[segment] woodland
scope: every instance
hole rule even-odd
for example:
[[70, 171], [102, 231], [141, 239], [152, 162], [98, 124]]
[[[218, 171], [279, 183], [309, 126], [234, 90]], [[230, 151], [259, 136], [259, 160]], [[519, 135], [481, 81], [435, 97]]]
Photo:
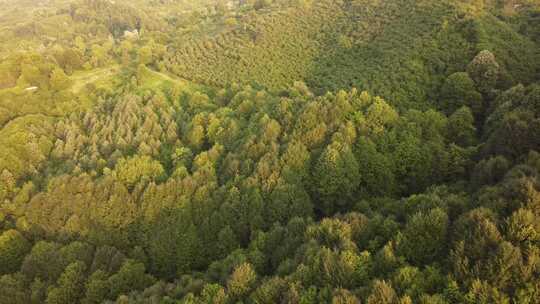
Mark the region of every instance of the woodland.
[[540, 304], [540, 3], [536, 0], [23, 0], [0, 0], [0, 304], [288, 304], [413, 304]]

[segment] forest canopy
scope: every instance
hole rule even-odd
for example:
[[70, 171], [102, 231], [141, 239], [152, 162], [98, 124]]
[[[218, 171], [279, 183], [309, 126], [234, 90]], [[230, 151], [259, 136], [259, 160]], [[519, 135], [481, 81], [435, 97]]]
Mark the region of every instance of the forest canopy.
[[276, 303], [460, 304], [493, 303], [540, 304], [540, 4], [531, 0], [434, 1], [424, 0], [132, 0], [0, 0], [0, 283], [0, 304], [147, 303], [181, 304]]

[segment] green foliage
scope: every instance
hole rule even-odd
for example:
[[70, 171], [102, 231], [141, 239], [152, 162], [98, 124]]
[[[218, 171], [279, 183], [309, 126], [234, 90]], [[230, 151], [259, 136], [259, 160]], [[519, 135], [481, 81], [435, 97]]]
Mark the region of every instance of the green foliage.
[[29, 297], [27, 291], [25, 288], [23, 279], [18, 275], [2, 275], [0, 278], [0, 302], [8, 304], [23, 304], [29, 302]]
[[451, 75], [447, 78], [441, 90], [441, 94], [439, 98], [441, 99], [441, 106], [446, 114], [451, 114], [463, 106], [466, 106], [472, 109], [474, 113], [480, 114], [483, 111], [482, 96], [477, 90], [474, 82], [467, 73], [459, 72]]
[[359, 178], [359, 165], [350, 148], [342, 143], [335, 142], [326, 148], [319, 158], [315, 166], [313, 180], [315, 187], [315, 191], [321, 200], [321, 209], [328, 213], [340, 208], [346, 206], [348, 199], [353, 195], [354, 191], [358, 186]]
[[532, 1], [323, 0], [307, 1], [136, 0], [122, 3], [103, 0], [55, 1], [1, 0], [0, 36], [4, 38], [0, 50], [0, 303], [392, 303], [536, 303], [540, 295], [540, 132], [538, 6]]
[[25, 256], [30, 250], [31, 246], [29, 242], [16, 230], [8, 230], [3, 232], [0, 236], [0, 274], [6, 274], [16, 272], [20, 267]]
[[538, 105], [540, 98], [540, 87], [536, 84], [529, 87], [517, 86], [503, 93], [496, 101], [496, 107], [486, 121], [486, 152], [490, 154], [497, 154], [512, 158], [522, 155], [532, 150], [537, 150], [539, 143], [537, 126], [539, 122], [540, 112]]
[[66, 268], [58, 280], [57, 287], [52, 288], [48, 293], [46, 301], [47, 304], [63, 304], [78, 302], [82, 296], [85, 280], [85, 270], [86, 266], [81, 262], [76, 262], [67, 266]]
[[50, 84], [52, 89], [58, 91], [64, 90], [68, 88], [70, 85], [70, 80], [63, 70], [59, 69], [56, 69], [52, 71], [50, 78]]
[[118, 298], [119, 295], [125, 294], [132, 290], [141, 290], [151, 285], [154, 280], [154, 278], [149, 275], [145, 273], [145, 268], [144, 264], [136, 262], [132, 260], [127, 260], [122, 266], [119, 271], [115, 274], [109, 277], [107, 281], [110, 291], [109, 298], [114, 299]]
[[391, 195], [396, 192], [397, 188], [395, 177], [395, 173], [392, 162], [390, 157], [378, 151], [376, 145], [368, 139], [360, 138], [356, 145], [356, 159], [360, 160], [359, 164], [360, 180], [360, 189], [367, 194], [377, 196]]
[[58, 251], [59, 247], [57, 243], [42, 241], [40, 241], [33, 246], [31, 252], [25, 258], [22, 266], [21, 271], [29, 280], [33, 280], [37, 278], [43, 281], [51, 282], [55, 282], [64, 270], [64, 266]]
[[164, 173], [164, 169], [159, 162], [154, 160], [147, 156], [138, 156], [128, 159], [120, 159], [115, 168], [116, 177], [128, 187], [133, 188], [138, 182], [148, 182], [156, 180], [162, 177]]
[[447, 215], [443, 210], [436, 208], [425, 214], [421, 212], [414, 214], [408, 222], [403, 232], [402, 238], [398, 240], [398, 248], [408, 260], [417, 265], [422, 264], [429, 264], [436, 259], [442, 252], [447, 239], [448, 219]]
[[371, 293], [368, 298], [367, 301], [368, 304], [393, 304], [398, 303], [398, 299], [393, 287], [387, 283], [388, 282], [376, 280], [373, 285]]
[[448, 124], [448, 135], [449, 139], [455, 143], [460, 146], [465, 147], [473, 146], [476, 142], [476, 133], [475, 122], [473, 114], [470, 108], [466, 107], [462, 107], [457, 110], [449, 117]]
[[479, 53], [467, 67], [467, 72], [471, 77], [474, 81], [479, 91], [485, 93], [489, 93], [493, 89], [494, 89], [498, 79], [500, 71], [500, 67], [495, 58], [495, 56], [491, 51], [485, 50]]
[[244, 263], [235, 268], [228, 281], [227, 282], [227, 289], [231, 296], [237, 298], [247, 294], [251, 289], [256, 279], [256, 274], [249, 263]]
[[88, 280], [86, 283], [85, 289], [86, 289], [84, 298], [82, 299], [81, 303], [88, 304], [94, 304], [101, 303], [108, 298], [110, 287], [107, 281], [108, 277], [106, 273], [101, 270], [97, 270], [89, 276]]

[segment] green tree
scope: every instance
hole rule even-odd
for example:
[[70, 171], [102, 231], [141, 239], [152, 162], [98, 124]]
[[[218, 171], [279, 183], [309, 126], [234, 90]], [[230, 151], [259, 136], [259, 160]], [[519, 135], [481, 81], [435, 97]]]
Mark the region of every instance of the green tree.
[[151, 46], [147, 45], [148, 46], [141, 47], [138, 52], [138, 54], [139, 62], [144, 65], [145, 65], [149, 64], [153, 62], [153, 51]]
[[490, 265], [489, 261], [503, 240], [502, 236], [497, 226], [497, 217], [491, 210], [484, 208], [478, 208], [464, 214], [455, 222], [453, 234], [454, 248], [451, 254], [451, 258], [454, 269], [453, 274], [460, 280], [470, 280], [473, 278], [485, 278], [492, 277], [489, 270]]
[[121, 159], [115, 167], [115, 171], [117, 178], [130, 188], [132, 188], [139, 182], [149, 182], [158, 180], [163, 177], [164, 170], [161, 164], [157, 161], [148, 156], [138, 156], [138, 155], [128, 159]]
[[375, 196], [380, 196], [391, 195], [396, 192], [397, 187], [393, 170], [393, 165], [390, 159], [384, 154], [379, 152], [376, 145], [372, 141], [362, 136], [357, 142], [355, 148], [355, 155], [358, 162], [360, 175], [359, 177], [360, 181], [359, 185], [360, 191], [364, 194]]
[[433, 160], [434, 155], [430, 150], [433, 146], [425, 143], [411, 132], [404, 134], [396, 144], [397, 145], [392, 154], [392, 159], [396, 180], [400, 181], [401, 191], [408, 194], [422, 192], [433, 181], [432, 177], [435, 170]]
[[235, 268], [233, 272], [230, 276], [227, 282], [227, 289], [231, 296], [238, 299], [239, 298], [246, 295], [251, 290], [254, 285], [256, 281], [257, 276], [251, 264], [247, 263], [243, 263]]
[[495, 55], [491, 52], [487, 50], [483, 50], [477, 55], [467, 67], [467, 72], [474, 81], [478, 89], [482, 93], [490, 93], [495, 87], [499, 78], [500, 72], [500, 67], [495, 58]]
[[376, 280], [373, 285], [371, 293], [368, 298], [367, 301], [368, 304], [398, 304], [398, 298], [395, 291], [390, 284], [384, 281]]
[[338, 289], [334, 291], [334, 294], [332, 298], [332, 304], [355, 304], [360, 303], [360, 301], [354, 294], [349, 291], [345, 289]]
[[69, 78], [64, 72], [61, 68], [57, 68], [52, 71], [50, 78], [50, 85], [53, 90], [58, 91], [64, 90], [68, 88], [71, 84], [71, 80]]
[[226, 294], [224, 289], [221, 285], [217, 284], [208, 284], [206, 285], [205, 285], [201, 293], [201, 297], [202, 303], [207, 304], [226, 304], [228, 300], [228, 296]]
[[457, 110], [449, 117], [448, 126], [448, 138], [453, 142], [462, 147], [466, 147], [474, 145], [476, 142], [476, 129], [474, 125], [474, 117], [470, 108], [466, 107], [462, 107]]
[[0, 303], [7, 304], [26, 304], [30, 302], [27, 286], [25, 286], [24, 277], [21, 275], [13, 274], [8, 275], [4, 275], [0, 276]]
[[447, 242], [448, 217], [445, 211], [439, 208], [435, 208], [426, 213], [422, 212], [414, 214], [408, 222], [399, 241], [398, 247], [398, 251], [402, 253], [407, 259], [416, 265], [428, 264], [436, 260], [445, 250], [445, 246]]
[[539, 216], [538, 214], [534, 215], [533, 211], [523, 208], [521, 208], [513, 213], [511, 217], [509, 218], [507, 223], [508, 227], [508, 237], [515, 243], [521, 245], [526, 249], [528, 244], [534, 244], [540, 242], [540, 222], [537, 217]]
[[315, 192], [318, 196], [318, 199], [323, 205], [318, 207], [323, 210], [326, 214], [330, 214], [340, 207], [345, 207], [349, 202], [354, 192], [356, 191], [360, 181], [359, 165], [351, 150], [348, 146], [338, 142], [334, 142], [330, 145], [328, 145], [319, 158], [315, 166], [313, 176], [313, 184]]
[[274, 277], [264, 282], [251, 294], [250, 299], [254, 301], [254, 303], [266, 304], [277, 303], [282, 299], [285, 291], [287, 287], [285, 280], [279, 277]]
[[97, 304], [101, 303], [107, 299], [109, 294], [108, 276], [107, 273], [102, 270], [98, 270], [92, 274], [88, 279], [86, 285], [86, 289], [85, 296], [81, 303], [86, 304]]
[[384, 131], [386, 127], [391, 126], [397, 122], [399, 118], [399, 115], [396, 110], [382, 99], [378, 97], [375, 97], [373, 103], [366, 109], [365, 116], [365, 124], [361, 125], [359, 129], [365, 129], [371, 134], [379, 134]]
[[501, 156], [496, 156], [484, 159], [477, 163], [473, 171], [471, 179], [474, 186], [479, 187], [484, 185], [493, 184], [501, 181], [510, 168], [510, 163], [505, 157]]
[[60, 277], [57, 283], [57, 286], [52, 288], [48, 293], [46, 301], [47, 304], [70, 304], [79, 302], [83, 295], [85, 282], [86, 278], [85, 273], [86, 266], [81, 262], [75, 262], [67, 266], [65, 270]]
[[510, 300], [506, 294], [495, 287], [492, 286], [487, 282], [476, 279], [473, 283], [465, 297], [466, 304], [482, 304], [495, 303], [497, 304], [510, 303]]
[[16, 272], [20, 269], [21, 265], [26, 254], [31, 250], [31, 246], [29, 242], [16, 230], [11, 229], [3, 232], [0, 236], [0, 275], [5, 274]]
[[218, 248], [220, 252], [220, 256], [224, 257], [239, 247], [238, 241], [233, 231], [230, 227], [231, 226], [227, 226], [220, 230], [220, 231], [218, 235]]
[[145, 273], [145, 265], [132, 260], [127, 260], [122, 266], [118, 272], [108, 278], [108, 285], [110, 289], [110, 298], [115, 300], [119, 296], [135, 290], [142, 290], [151, 285], [154, 281], [153, 277]]
[[463, 72], [451, 74], [446, 80], [445, 83], [441, 89], [440, 97], [441, 101], [441, 107], [448, 116], [460, 108], [464, 106], [470, 107], [476, 115], [481, 113], [483, 109], [482, 101], [482, 97], [480, 93], [476, 91], [475, 84], [468, 74]]
[[38, 241], [32, 248], [31, 252], [24, 259], [21, 269], [22, 273], [29, 279], [39, 278], [50, 283], [55, 282], [62, 272], [65, 266], [62, 262], [59, 252], [59, 246], [57, 243], [42, 241]]
[[47, 284], [39, 279], [34, 280], [31, 285], [30, 287], [31, 291], [31, 296], [30, 296], [32, 304], [37, 304], [44, 303], [46, 299], [47, 295]]

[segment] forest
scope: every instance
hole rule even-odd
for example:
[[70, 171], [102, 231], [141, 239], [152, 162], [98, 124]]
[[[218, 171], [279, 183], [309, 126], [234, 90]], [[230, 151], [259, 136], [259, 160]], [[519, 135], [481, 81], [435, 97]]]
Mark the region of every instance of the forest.
[[0, 271], [0, 304], [317, 304], [540, 304], [540, 1], [533, 0], [0, 0]]

